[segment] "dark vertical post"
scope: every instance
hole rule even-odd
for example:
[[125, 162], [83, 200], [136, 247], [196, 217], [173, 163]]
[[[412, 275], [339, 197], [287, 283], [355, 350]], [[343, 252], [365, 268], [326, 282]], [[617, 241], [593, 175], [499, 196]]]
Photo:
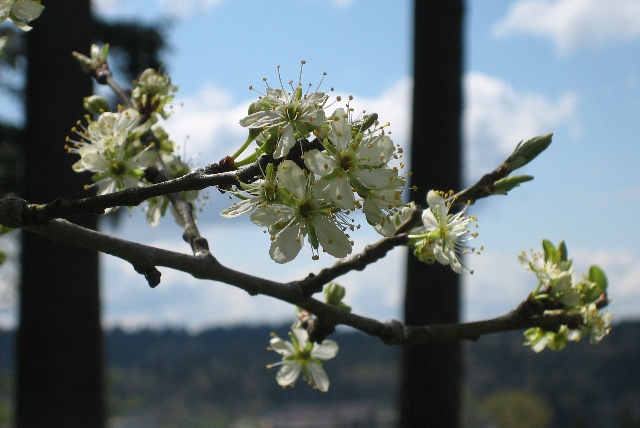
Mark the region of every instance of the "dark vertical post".
[[[20, 294], [20, 321], [17, 346], [17, 370], [16, 427], [104, 427], [102, 348], [98, 278], [98, 257], [96, 252], [57, 244], [25, 231], [22, 235], [22, 276]], [[85, 114], [82, 107], [83, 97], [91, 94], [92, 84], [89, 76], [83, 73], [71, 55], [72, 50], [87, 53], [92, 41], [92, 20], [89, 0], [66, 0], [62, 1], [43, 1], [45, 9], [40, 18], [32, 23], [34, 28], [27, 36], [27, 57], [28, 61], [26, 106], [27, 126], [25, 138], [26, 170], [25, 197], [31, 202], [47, 202], [58, 196], [73, 198], [89, 195], [82, 189], [88, 177], [81, 177], [70, 169], [75, 160], [62, 149], [71, 127]], [[71, 220], [83, 226], [96, 229], [96, 219], [87, 216]]]
[[[411, 199], [426, 207], [426, 193], [431, 189], [448, 191], [460, 189], [462, 95], [461, 91], [463, 0], [415, 0], [414, 79], [413, 117], [411, 151], [411, 184], [419, 188], [411, 194]], [[461, 348], [459, 343], [444, 343], [403, 349], [400, 402], [400, 427], [456, 427], [460, 425]], [[459, 322], [459, 276], [448, 267], [439, 265], [426, 266], [413, 256], [408, 255], [405, 306], [405, 322], [409, 325]]]

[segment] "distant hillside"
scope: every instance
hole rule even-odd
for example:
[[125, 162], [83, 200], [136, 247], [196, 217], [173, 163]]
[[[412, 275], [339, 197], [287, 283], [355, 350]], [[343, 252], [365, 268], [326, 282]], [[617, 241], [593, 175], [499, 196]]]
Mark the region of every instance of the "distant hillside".
[[[264, 366], [279, 360], [278, 355], [266, 350], [272, 327], [252, 327], [216, 328], [192, 335], [182, 330], [145, 330], [129, 333], [116, 329], [106, 334], [109, 408], [112, 427], [166, 427], [335, 426], [331, 421], [341, 421], [343, 426], [393, 426], [399, 349], [358, 333], [339, 333], [331, 337], [341, 345], [338, 357], [324, 364], [332, 384], [327, 395], [314, 390], [299, 382], [294, 389], [284, 390], [275, 383], [275, 370], [267, 370]], [[640, 427], [640, 322], [628, 322], [616, 326], [612, 334], [600, 346], [591, 346], [586, 343], [572, 344], [560, 353], [547, 351], [537, 355], [522, 347], [522, 332], [486, 336], [477, 342], [465, 344], [466, 377], [464, 413], [468, 426], [569, 427]], [[11, 379], [13, 332], [2, 332], [0, 336], [0, 420], [10, 418]], [[276, 329], [282, 338], [286, 335], [287, 325]], [[294, 420], [307, 421], [306, 425], [293, 425]]]

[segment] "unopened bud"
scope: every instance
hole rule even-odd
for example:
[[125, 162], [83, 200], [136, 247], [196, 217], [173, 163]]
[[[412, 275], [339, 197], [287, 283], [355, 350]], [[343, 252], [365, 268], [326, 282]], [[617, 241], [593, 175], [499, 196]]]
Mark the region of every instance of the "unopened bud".
[[511, 171], [515, 170], [527, 164], [535, 158], [551, 144], [553, 133], [541, 136], [535, 137], [524, 143], [519, 144], [511, 155], [505, 162], [505, 166]]
[[88, 97], [84, 98], [84, 108], [90, 113], [96, 115], [106, 112], [110, 111], [109, 105], [107, 101], [103, 96], [93, 95]]

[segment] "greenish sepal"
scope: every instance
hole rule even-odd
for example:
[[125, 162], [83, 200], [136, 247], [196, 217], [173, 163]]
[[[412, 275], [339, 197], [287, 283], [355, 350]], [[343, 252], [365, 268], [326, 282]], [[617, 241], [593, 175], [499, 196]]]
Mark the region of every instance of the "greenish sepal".
[[308, 228], [308, 236], [309, 242], [311, 245], [313, 249], [317, 250], [319, 246], [319, 241], [317, 237], [313, 223], [310, 222], [307, 224]]

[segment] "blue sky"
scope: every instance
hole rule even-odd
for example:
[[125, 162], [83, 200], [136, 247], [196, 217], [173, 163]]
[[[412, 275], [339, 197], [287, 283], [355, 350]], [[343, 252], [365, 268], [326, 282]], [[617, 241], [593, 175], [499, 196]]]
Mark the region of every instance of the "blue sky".
[[[521, 171], [537, 177], [508, 196], [481, 201], [471, 210], [479, 219], [479, 243], [485, 246], [484, 254], [466, 259], [476, 274], [464, 276], [464, 318], [470, 320], [497, 316], [515, 307], [535, 285], [534, 278], [516, 262], [519, 251], [539, 248], [542, 238], [566, 241], [579, 273], [595, 262], [609, 274], [612, 311], [621, 319], [640, 316], [640, 247], [635, 222], [640, 202], [640, 171], [638, 167], [640, 127], [640, 3], [633, 0], [471, 0], [467, 2], [465, 45], [465, 171], [468, 183], [497, 166], [521, 140], [553, 131], [555, 140], [550, 149]], [[302, 82], [318, 83], [323, 71], [327, 72], [322, 88], [334, 87], [337, 94], [354, 94], [356, 108], [379, 112], [382, 121], [390, 121], [393, 140], [406, 146], [409, 136], [411, 89], [412, 2], [406, 0], [386, 1], [342, 0], [260, 1], [200, 0], [192, 2], [99, 0], [95, 4], [98, 13], [109, 18], [127, 17], [166, 23], [170, 47], [165, 64], [179, 88], [173, 117], [164, 124], [195, 166], [202, 166], [229, 154], [246, 136], [238, 122], [255, 96], [247, 86], [262, 87], [266, 75], [273, 87], [278, 85], [276, 66], [280, 65], [284, 82], [298, 78], [300, 60], [306, 60]], [[163, 270], [163, 283], [153, 291], [124, 261], [105, 256], [103, 262], [104, 319], [107, 324], [204, 326], [212, 324], [285, 320], [293, 313], [288, 305], [263, 297], [251, 297], [224, 284], [198, 281], [185, 274]], [[293, 263], [278, 266], [268, 258], [268, 238], [246, 219], [223, 222], [218, 213], [230, 202], [213, 190], [199, 218], [201, 231], [211, 244], [214, 256], [233, 267], [283, 281], [301, 278], [333, 262], [327, 254], [314, 263], [304, 251]], [[362, 272], [344, 277], [349, 303], [361, 314], [381, 319], [401, 318], [404, 252], [400, 250]], [[137, 208], [113, 233], [149, 244], [189, 252], [178, 227], [167, 217], [159, 228], [149, 230]], [[364, 232], [356, 237], [356, 250], [378, 238], [374, 233]]]

